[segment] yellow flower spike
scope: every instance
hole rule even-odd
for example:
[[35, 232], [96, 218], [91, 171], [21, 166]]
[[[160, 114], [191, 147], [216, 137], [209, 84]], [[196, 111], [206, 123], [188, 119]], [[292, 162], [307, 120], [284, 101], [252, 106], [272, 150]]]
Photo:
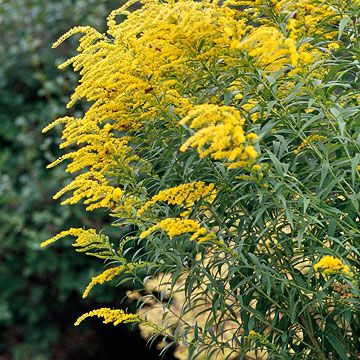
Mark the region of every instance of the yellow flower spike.
[[93, 287], [98, 284], [102, 284], [106, 282], [110, 281], [115, 278], [115, 277], [126, 269], [126, 266], [122, 265], [109, 269], [106, 270], [100, 274], [94, 277], [92, 277], [91, 281], [87, 286], [83, 293], [82, 297], [85, 298], [87, 297]]
[[256, 158], [257, 154], [252, 145], [246, 145], [246, 142], [253, 142], [259, 138], [255, 133], [250, 133], [245, 136], [244, 125], [245, 121], [238, 110], [229, 106], [219, 106], [211, 104], [203, 104], [197, 106], [189, 112], [187, 116], [181, 120], [180, 124], [185, 125], [196, 131], [180, 148], [181, 151], [185, 151], [191, 147], [195, 148], [201, 157], [209, 156], [215, 160], [225, 160], [228, 167], [233, 168], [239, 166], [247, 166], [249, 162]]
[[299, 146], [293, 151], [296, 155], [300, 153], [303, 150], [310, 144], [314, 142], [319, 141], [325, 140], [325, 137], [321, 135], [313, 134], [305, 138]]
[[74, 153], [69, 153], [61, 156], [51, 163], [46, 166], [47, 170], [48, 169], [52, 168], [56, 166], [65, 160], [70, 159], [74, 156]]
[[246, 135], [246, 139], [250, 141], [254, 141], [259, 140], [259, 138], [257, 134], [253, 133], [250, 133]]
[[129, 14], [127, 11], [129, 7], [135, 4], [135, 3], [139, 3], [139, 0], [127, 0], [126, 3], [119, 8], [112, 11], [107, 18], [107, 24], [110, 31], [113, 30], [116, 25], [116, 23], [115, 19], [117, 15], [125, 14]]
[[107, 269], [100, 274], [96, 276], [92, 277], [91, 281], [86, 288], [83, 293], [82, 298], [86, 298], [94, 286], [100, 284], [113, 280], [115, 277], [122, 273], [128, 272], [136, 269], [140, 269], [145, 267], [149, 265], [151, 263], [146, 262], [142, 262], [140, 263], [128, 263], [124, 264], [108, 269]]
[[138, 217], [141, 217], [146, 210], [153, 205], [158, 202], [164, 202], [170, 205], [178, 205], [182, 206], [186, 208], [190, 208], [196, 201], [203, 199], [209, 203], [212, 203], [217, 194], [217, 190], [215, 189], [214, 184], [207, 184], [201, 181], [197, 181], [195, 182], [187, 183], [174, 187], [162, 190], [156, 195], [148, 201], [139, 209], [137, 213]]
[[343, 274], [349, 276], [353, 275], [348, 266], [343, 263], [340, 259], [332, 256], [327, 255], [327, 256], [322, 257], [313, 267], [315, 271], [319, 271], [325, 274]]
[[141, 239], [145, 238], [157, 230], [161, 230], [165, 232], [169, 237], [171, 239], [176, 236], [182, 235], [188, 233], [194, 233], [190, 238], [190, 240], [198, 240], [200, 243], [204, 234], [205, 236], [207, 232], [205, 228], [201, 227], [197, 221], [191, 219], [171, 218], [167, 218], [162, 220], [156, 224], [140, 234]]
[[250, 157], [248, 158], [255, 159], [256, 159], [258, 155], [258, 154], [253, 146], [249, 145], [251, 146], [246, 146], [245, 149], [245, 153]]
[[74, 27], [68, 31], [57, 40], [52, 46], [52, 48], [56, 48], [60, 45], [66, 40], [75, 34], [81, 33], [85, 34], [89, 34], [90, 33], [94, 35], [97, 35], [99, 38], [102, 37], [102, 34], [97, 32], [95, 29], [89, 26], [78, 26]]
[[248, 337], [249, 336], [250, 337], [254, 337], [260, 335], [258, 333], [253, 330], [250, 330], [249, 333]]
[[76, 238], [72, 245], [77, 248], [86, 247], [92, 244], [97, 243], [101, 243], [105, 241], [103, 240], [109, 239], [105, 235], [101, 234], [97, 234], [95, 229], [87, 229], [87, 230], [80, 228], [70, 228], [70, 229], [63, 231], [51, 238], [41, 243], [39, 247], [45, 247], [55, 242], [60, 239], [68, 236], [72, 236]]
[[93, 310], [82, 315], [77, 319], [74, 325], [77, 326], [83, 321], [87, 318], [94, 317], [103, 318], [103, 323], [106, 324], [111, 323], [115, 326], [121, 323], [128, 323], [141, 322], [142, 318], [139, 315], [126, 313], [122, 310], [106, 308], [102, 308]]
[[79, 228], [70, 228], [70, 229], [63, 231], [51, 238], [45, 241], [40, 244], [41, 247], [45, 247], [55, 242], [60, 239], [70, 235], [70, 236], [79, 237], [86, 235], [92, 236], [95, 234], [95, 230], [86, 230]]
[[[295, 33], [301, 28], [294, 30], [298, 23], [291, 18], [288, 23], [289, 36], [285, 37], [282, 32], [271, 24], [264, 24], [261, 26], [253, 28], [248, 36], [245, 36], [238, 46], [238, 49], [243, 51], [253, 58], [257, 66], [268, 72], [273, 72], [278, 71], [289, 65], [294, 69], [289, 71], [290, 76], [303, 71], [311, 65], [320, 55], [324, 57], [327, 56], [325, 52], [321, 55], [318, 50], [312, 48], [309, 44], [304, 43], [299, 46], [297, 45], [298, 34]], [[279, 12], [283, 13], [285, 11], [282, 7]], [[285, 4], [281, 0], [279, 3]], [[295, 6], [299, 6], [297, 2]]]
[[45, 133], [53, 128], [59, 124], [65, 124], [69, 122], [70, 121], [75, 121], [77, 120], [73, 117], [65, 116], [66, 117], [62, 117], [52, 122], [48, 125], [42, 129], [42, 133]]
[[89, 204], [85, 210], [91, 211], [95, 209], [105, 207], [103, 208], [113, 207], [114, 204], [119, 201], [123, 193], [121, 189], [110, 186], [106, 178], [100, 173], [85, 173], [80, 175], [74, 180], [53, 196], [56, 200], [69, 191], [73, 191], [73, 194], [67, 199], [61, 202], [61, 205], [70, 204], [74, 204], [85, 198], [84, 204]]
[[201, 228], [195, 232], [190, 238], [191, 241], [197, 240], [200, 236], [205, 235], [207, 232], [205, 228]]

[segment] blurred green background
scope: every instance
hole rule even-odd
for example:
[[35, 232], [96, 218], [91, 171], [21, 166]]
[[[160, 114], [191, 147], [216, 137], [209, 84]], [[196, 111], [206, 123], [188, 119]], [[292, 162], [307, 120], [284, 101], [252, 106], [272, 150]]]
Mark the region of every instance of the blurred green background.
[[120, 304], [125, 294], [125, 288], [102, 287], [95, 290], [90, 300], [83, 301], [81, 295], [91, 276], [101, 271], [103, 265], [97, 260], [75, 253], [66, 240], [44, 250], [40, 250], [39, 244], [59, 231], [75, 226], [101, 227], [105, 220], [104, 212], [85, 213], [81, 207], [62, 207], [51, 197], [68, 179], [61, 166], [48, 170], [44, 167], [58, 155], [59, 128], [44, 137], [40, 130], [51, 121], [66, 114], [80, 115], [82, 105], [70, 111], [64, 107], [76, 83], [76, 75], [69, 70], [59, 72], [56, 65], [76, 52], [76, 39], [72, 39], [55, 51], [50, 46], [61, 34], [74, 25], [92, 25], [104, 32], [106, 15], [121, 4], [119, 0], [0, 0], [0, 261], [0, 360], [93, 359], [117, 359], [120, 352], [122, 359], [158, 359], [158, 351], [148, 348], [137, 332], [125, 327], [112, 328], [91, 320], [85, 325], [76, 329], [72, 324], [81, 313], [97, 307]]

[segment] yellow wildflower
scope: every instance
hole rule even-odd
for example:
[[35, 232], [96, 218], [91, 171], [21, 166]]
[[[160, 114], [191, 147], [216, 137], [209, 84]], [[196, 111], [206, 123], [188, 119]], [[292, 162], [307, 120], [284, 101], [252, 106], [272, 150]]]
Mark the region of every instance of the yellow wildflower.
[[259, 335], [258, 333], [253, 330], [250, 330], [249, 333], [249, 337], [255, 337]]
[[91, 281], [86, 288], [83, 293], [83, 298], [86, 298], [93, 287], [98, 284], [102, 284], [106, 282], [110, 281], [120, 274], [126, 272], [145, 267], [150, 263], [144, 262], [142, 263], [128, 263], [124, 264], [108, 269], [104, 271], [100, 274], [96, 276], [92, 277]]
[[258, 155], [258, 154], [253, 146], [246, 146], [244, 152], [248, 155], [250, 159], [256, 159]]
[[325, 139], [325, 137], [321, 135], [312, 134], [304, 139], [300, 145], [293, 151], [296, 154], [298, 154], [305, 148], [310, 144], [316, 141], [320, 141]]
[[196, 201], [203, 199], [211, 204], [217, 193], [216, 189], [214, 188], [214, 184], [207, 184], [201, 181], [197, 181], [195, 182], [187, 183], [174, 187], [162, 190], [148, 201], [138, 210], [137, 215], [140, 217], [149, 207], [157, 202], [164, 202], [170, 205], [179, 205], [186, 208], [190, 208]]
[[99, 309], [93, 310], [84, 314], [77, 319], [74, 325], [77, 326], [84, 320], [89, 317], [93, 317], [95, 316], [99, 318], [103, 318], [103, 324], [111, 323], [115, 326], [121, 323], [128, 323], [139, 322], [143, 320], [139, 315], [133, 314], [128, 314], [121, 310], [106, 308], [101, 308]]
[[126, 265], [119, 265], [121, 266], [114, 267], [106, 270], [100, 274], [94, 277], [92, 277], [91, 281], [86, 288], [83, 293], [82, 298], [86, 298], [93, 287], [97, 284], [102, 284], [108, 281], [110, 281], [126, 269]]
[[[78, 54], [62, 64], [61, 68], [70, 65], [80, 73], [81, 79], [67, 107], [83, 98], [92, 104], [82, 118], [64, 117], [55, 121], [43, 130], [46, 131], [58, 124], [64, 124], [61, 148], [76, 146], [75, 150], [57, 159], [50, 167], [68, 159], [67, 171], [77, 174], [73, 182], [56, 194], [56, 199], [67, 191], [73, 191], [73, 195], [62, 204], [74, 204], [84, 199], [88, 210], [104, 207], [114, 208], [121, 197], [122, 179], [119, 173], [129, 174], [134, 170], [130, 163], [138, 158], [129, 142], [133, 133], [144, 125], [164, 118], [170, 108], [173, 114], [183, 119], [181, 123], [196, 131], [181, 147], [182, 152], [191, 147], [196, 147], [201, 157], [208, 156], [215, 160], [224, 161], [229, 168], [245, 167], [251, 164], [258, 154], [251, 143], [257, 140], [255, 133], [246, 134], [243, 119], [238, 111], [232, 107], [207, 104], [194, 106], [199, 101], [186, 90], [203, 79], [205, 74], [193, 63], [208, 64], [221, 57], [225, 69], [239, 64], [239, 51], [247, 53], [259, 67], [271, 71], [279, 70], [286, 65], [292, 65], [294, 73], [313, 61], [320, 55], [307, 44], [298, 42], [304, 29], [309, 33], [319, 33], [317, 23], [334, 13], [329, 6], [315, 5], [305, 0], [294, 2], [280, 1], [271, 5], [275, 12], [288, 14], [289, 18], [286, 28], [287, 36], [258, 16], [262, 13], [261, 7], [270, 6], [265, 0], [249, 1], [232, 0], [220, 5], [216, 3], [186, 0], [174, 2], [143, 1], [141, 7], [132, 13], [127, 9], [138, 1], [131, 0], [108, 16], [108, 33], [102, 34], [90, 27], [75, 27], [62, 36], [54, 45], [55, 48], [72, 35], [81, 34]], [[260, 115], [256, 108], [256, 101], [250, 99], [242, 108], [254, 122]], [[121, 14], [126, 18], [117, 24], [116, 17]], [[241, 80], [234, 80], [238, 89], [242, 90]], [[235, 4], [245, 5], [245, 10], [232, 6]], [[254, 20], [259, 21], [261, 26], [252, 26]], [[115, 177], [119, 183], [109, 183]], [[218, 101], [217, 94], [213, 95], [214, 102]]]
[[86, 209], [90, 211], [102, 207], [112, 207], [121, 199], [123, 192], [120, 188], [116, 188], [108, 184], [106, 177], [99, 173], [91, 172], [93, 173], [85, 173], [77, 176], [77, 178], [67, 185], [64, 188], [54, 195], [54, 199], [57, 199], [67, 192], [69, 191], [73, 191], [72, 196], [61, 202], [62, 205], [69, 204], [74, 204], [85, 198], [84, 204], [89, 204]]
[[165, 232], [171, 239], [176, 236], [182, 235], [188, 233], [194, 233], [190, 238], [190, 240], [198, 240], [200, 243], [216, 236], [212, 234], [209, 236], [206, 235], [207, 232], [205, 228], [200, 226], [200, 224], [196, 221], [191, 219], [171, 218], [167, 218], [159, 222], [140, 234], [140, 238], [144, 238], [152, 233], [157, 230], [161, 230]]
[[328, 255], [323, 257], [314, 265], [314, 270], [323, 272], [325, 274], [342, 274], [349, 275], [353, 274], [350, 271], [348, 266], [344, 264], [341, 260], [335, 257], [329, 256]]
[[198, 130], [180, 148], [181, 151], [185, 151], [190, 147], [195, 147], [201, 157], [209, 156], [215, 160], [225, 160], [229, 168], [241, 166], [246, 166], [252, 162], [258, 155], [253, 146], [247, 144], [257, 140], [257, 134], [251, 133], [246, 135], [244, 129], [244, 120], [241, 116], [239, 111], [232, 107], [228, 106], [220, 106], [209, 104], [205, 104], [194, 107], [189, 113], [179, 124], [188, 125], [191, 129]]
[[93, 243], [100, 242], [101, 238], [106, 236], [101, 234], [97, 234], [94, 229], [90, 229], [86, 230], [81, 228], [70, 228], [70, 229], [63, 231], [51, 238], [41, 243], [41, 247], [44, 247], [58, 240], [67, 236], [71, 236], [76, 237], [76, 241], [74, 242], [73, 246], [78, 247], [85, 247]]
[[296, 45], [295, 40], [285, 37], [277, 28], [268, 26], [261, 26], [254, 29], [251, 34], [243, 38], [238, 47], [240, 50], [244, 51], [255, 60], [256, 65], [267, 71], [279, 71], [287, 65], [291, 65], [294, 69], [292, 73], [298, 72], [301, 68], [310, 63], [314, 62], [317, 52], [312, 52], [307, 49], [306, 44], [302, 44], [298, 49]]

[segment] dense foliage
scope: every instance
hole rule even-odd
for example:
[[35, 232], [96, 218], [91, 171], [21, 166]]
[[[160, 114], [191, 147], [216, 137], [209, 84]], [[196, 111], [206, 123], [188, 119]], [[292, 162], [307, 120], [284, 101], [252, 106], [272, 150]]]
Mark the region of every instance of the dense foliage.
[[[163, 334], [168, 342], [180, 345], [189, 359], [253, 358], [260, 359], [357, 359], [360, 353], [359, 330], [359, 178], [360, 174], [359, 61], [359, 1], [268, 0], [207, 2], [203, 1], [143, 1], [141, 7], [131, 8], [138, 1], [132, 0], [107, 17], [108, 30], [105, 34], [87, 26], [73, 28], [55, 43], [55, 48], [72, 35], [82, 33], [77, 54], [59, 67], [71, 65], [82, 77], [68, 104], [69, 108], [83, 98], [90, 104], [83, 116], [64, 116], [46, 126], [44, 132], [63, 124], [61, 148], [69, 150], [48, 167], [67, 162], [66, 171], [73, 174], [73, 180], [55, 195], [64, 205], [84, 202], [88, 211], [107, 208], [116, 229], [115, 236], [86, 227], [70, 228], [44, 242], [44, 246], [70, 235], [77, 250], [105, 260], [109, 267], [93, 278], [82, 296], [87, 297], [94, 286], [116, 279], [120, 282], [131, 278], [138, 289], [139, 312], [133, 314], [109, 307], [92, 310], [79, 318], [75, 325], [92, 316], [103, 318], [105, 323], [139, 322], [145, 334]], [[155, 307], [161, 315], [161, 319], [149, 315]]]
[[[73, 43], [57, 52], [51, 49], [51, 44], [69, 27], [81, 22], [95, 26], [100, 29], [105, 26], [104, 15], [120, 4], [120, 1], [98, 0], [46, 0], [0, 0], [0, 203], [0, 358], [20, 360], [69, 359], [86, 359], [96, 355], [110, 354], [109, 345], [122, 339], [131, 343], [126, 331], [121, 331], [116, 337], [103, 327], [90, 330], [85, 328], [74, 329], [72, 324], [80, 311], [85, 311], [90, 307], [106, 304], [115, 298], [122, 299], [125, 290], [100, 291], [96, 302], [85, 304], [79, 300], [87, 278], [97, 272], [102, 265], [91, 259], [65, 252], [66, 244], [58, 244], [51, 253], [44, 254], [39, 248], [40, 242], [62, 229], [72, 226], [105, 224], [103, 213], [92, 216], [83, 213], [79, 207], [62, 208], [50, 199], [58, 187], [68, 178], [61, 167], [51, 172], [45, 169], [47, 163], [57, 155], [57, 135], [45, 138], [40, 131], [47, 123], [66, 113], [65, 106], [77, 78], [70, 70], [60, 74], [55, 64], [73, 53]], [[145, 346], [140, 341], [135, 344], [140, 352]], [[71, 113], [75, 114], [83, 107], [79, 107]]]

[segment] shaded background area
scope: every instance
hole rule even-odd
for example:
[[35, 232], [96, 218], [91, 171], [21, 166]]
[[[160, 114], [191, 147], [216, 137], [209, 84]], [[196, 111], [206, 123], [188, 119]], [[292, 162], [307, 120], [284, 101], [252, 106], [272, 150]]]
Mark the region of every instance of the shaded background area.
[[[68, 180], [61, 166], [51, 170], [45, 170], [46, 165], [56, 157], [59, 138], [59, 129], [46, 136], [41, 135], [41, 129], [51, 121], [66, 114], [76, 115], [81, 109], [81, 105], [70, 112], [64, 107], [76, 82], [76, 76], [69, 70], [59, 72], [55, 66], [76, 52], [76, 40], [70, 40], [58, 50], [51, 49], [51, 44], [70, 27], [76, 25], [92, 25], [104, 32], [106, 15], [121, 4], [118, 0], [0, 0], [0, 262], [0, 360], [118, 359], [120, 353], [122, 359], [159, 359], [159, 353], [153, 347], [151, 351], [137, 331], [126, 327], [105, 326], [95, 319], [75, 328], [72, 324], [80, 314], [96, 307], [120, 305], [125, 293], [125, 288], [103, 287], [96, 289], [89, 300], [85, 301], [80, 296], [91, 276], [101, 271], [102, 265], [100, 261], [74, 252], [69, 242], [63, 241], [48, 249], [40, 250], [39, 243], [66, 228], [87, 225], [98, 228], [105, 224], [105, 214], [100, 211], [93, 214], [85, 213], [81, 207], [61, 207], [51, 196]], [[172, 358], [169, 352], [163, 359]]]

